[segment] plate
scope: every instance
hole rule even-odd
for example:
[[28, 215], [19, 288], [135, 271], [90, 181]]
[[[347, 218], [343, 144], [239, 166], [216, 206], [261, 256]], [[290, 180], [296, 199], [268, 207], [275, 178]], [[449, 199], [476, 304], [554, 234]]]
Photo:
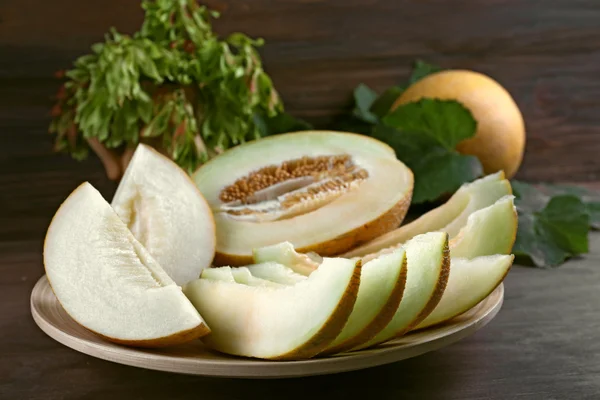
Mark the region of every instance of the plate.
[[468, 336], [481, 328], [491, 321], [499, 311], [503, 303], [504, 289], [502, 284], [484, 300], [470, 310], [447, 323], [417, 331], [410, 332], [402, 337], [370, 349], [301, 361], [269, 361], [230, 356], [213, 351], [204, 346], [199, 340], [172, 348], [155, 350], [130, 348], [105, 341], [76, 323], [64, 310], [53, 293], [47, 280], [44, 275], [36, 284], [31, 295], [31, 312], [36, 323], [44, 332], [57, 341], [71, 348], [88, 355], [113, 362], [148, 369], [195, 375], [241, 378], [284, 378], [338, 373], [362, 369], [390, 363], [413, 357], [442, 348]]

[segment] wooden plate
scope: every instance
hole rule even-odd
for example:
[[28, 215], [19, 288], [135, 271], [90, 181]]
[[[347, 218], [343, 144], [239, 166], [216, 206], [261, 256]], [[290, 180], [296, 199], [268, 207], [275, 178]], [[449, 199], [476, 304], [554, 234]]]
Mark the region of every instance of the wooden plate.
[[127, 365], [157, 370], [197, 375], [244, 378], [282, 378], [328, 374], [362, 369], [394, 362], [412, 357], [447, 346], [473, 333], [490, 322], [499, 311], [503, 303], [504, 291], [502, 284], [493, 293], [472, 309], [455, 319], [450, 323], [413, 332], [393, 341], [388, 342], [371, 349], [302, 361], [271, 361], [250, 359], [225, 355], [209, 350], [199, 341], [167, 349], [153, 350], [129, 348], [107, 342], [78, 325], [69, 317], [55, 297], [45, 276], [36, 283], [31, 295], [31, 310], [34, 320], [45, 333], [59, 342], [80, 352], [102, 359]]

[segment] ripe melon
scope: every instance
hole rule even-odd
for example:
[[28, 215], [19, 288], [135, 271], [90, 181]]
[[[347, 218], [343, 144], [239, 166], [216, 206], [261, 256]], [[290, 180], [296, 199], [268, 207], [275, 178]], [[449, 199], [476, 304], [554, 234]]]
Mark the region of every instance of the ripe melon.
[[466, 70], [447, 70], [430, 75], [416, 82], [404, 91], [393, 105], [392, 110], [401, 105], [419, 100], [423, 98], [434, 98], [446, 100], [457, 100], [470, 110], [477, 122], [477, 130], [475, 136], [458, 144], [457, 149], [461, 153], [477, 156], [481, 162], [485, 173], [492, 173], [503, 170], [509, 178], [513, 177], [521, 165], [524, 152], [526, 136], [524, 120], [518, 106], [507, 90], [490, 77], [480, 73]]

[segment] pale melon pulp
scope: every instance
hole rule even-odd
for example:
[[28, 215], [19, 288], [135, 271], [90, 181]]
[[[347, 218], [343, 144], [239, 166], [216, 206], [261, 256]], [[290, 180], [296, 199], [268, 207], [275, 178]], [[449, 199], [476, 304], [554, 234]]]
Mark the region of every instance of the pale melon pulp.
[[361, 264], [352, 260], [325, 258], [319, 268], [303, 281], [291, 286], [275, 287], [253, 286], [223, 281], [200, 278], [185, 285], [184, 292], [211, 327], [211, 334], [202, 339], [207, 345], [221, 352], [235, 355], [267, 359], [301, 359], [314, 357], [328, 346], [340, 334], [348, 319], [355, 303], [360, 283]]
[[402, 299], [407, 277], [407, 267], [405, 250], [401, 248], [389, 254], [383, 255], [363, 265], [361, 275], [361, 280], [356, 303], [347, 323], [342, 331], [322, 354], [329, 354], [338, 353], [351, 348], [372, 338], [391, 321]]
[[512, 194], [512, 189], [509, 182], [500, 171], [464, 185], [444, 204], [426, 213], [417, 219], [409, 223], [372, 240], [343, 254], [342, 257], [366, 257], [365, 261], [377, 256], [379, 251], [398, 246], [415, 236], [423, 233], [435, 231], [447, 232], [451, 240], [465, 226], [470, 215], [479, 210], [493, 204], [502, 197]]
[[449, 278], [447, 286], [438, 305], [424, 320], [417, 325], [415, 329], [425, 328], [451, 319], [469, 310], [487, 297], [503, 280], [508, 273], [515, 257], [511, 255], [493, 255], [474, 258], [469, 260], [461, 258], [452, 258]]
[[448, 244], [448, 234], [441, 232], [433, 232], [415, 236], [403, 246], [406, 252], [407, 264], [407, 275], [403, 297], [390, 322], [371, 339], [354, 347], [353, 351], [373, 346], [400, 336], [419, 323], [431, 313], [440, 300], [445, 289], [450, 271], [450, 262]]
[[282, 264], [275, 262], [266, 262], [264, 263], [255, 264], [247, 266], [248, 271], [255, 277], [286, 285], [293, 285], [306, 279], [307, 276], [296, 273], [290, 268]]
[[413, 173], [389, 151], [389, 146], [362, 135], [323, 131], [285, 134], [240, 145], [212, 159], [195, 172], [193, 178], [212, 208], [217, 228], [217, 246], [214, 265], [247, 265], [252, 263], [253, 249], [288, 241], [301, 253], [313, 251], [323, 256], [332, 256], [348, 250], [358, 243], [367, 241], [399, 226], [405, 215], [412, 195]]
[[460, 230], [458, 234], [451, 239], [450, 244], [451, 256], [459, 258], [473, 258], [483, 256], [502, 254], [506, 255], [511, 253], [516, 238], [518, 226], [518, 221], [517, 212], [514, 203], [514, 196], [508, 195], [498, 200], [492, 205], [477, 211], [470, 215], [465, 226]]
[[149, 146], [139, 143], [111, 202], [112, 207], [134, 235], [163, 268], [168, 275], [180, 286], [199, 277], [201, 271], [210, 265], [214, 256], [216, 243], [215, 225], [213, 215], [206, 201], [188, 175], [174, 162]]
[[255, 263], [262, 263], [273, 262], [278, 263], [290, 268], [295, 273], [306, 276], [310, 275], [318, 266], [322, 260], [315, 255], [298, 253], [295, 249], [292, 243], [286, 241], [272, 245], [261, 247], [253, 250], [253, 259]]
[[205, 335], [210, 331], [201, 316], [185, 296], [180, 288], [136, 239], [98, 191], [86, 182], [78, 187], [58, 209], [48, 229], [44, 245], [44, 265], [49, 282], [57, 298], [68, 314], [79, 324], [111, 341], [135, 346], [160, 347], [182, 343]]

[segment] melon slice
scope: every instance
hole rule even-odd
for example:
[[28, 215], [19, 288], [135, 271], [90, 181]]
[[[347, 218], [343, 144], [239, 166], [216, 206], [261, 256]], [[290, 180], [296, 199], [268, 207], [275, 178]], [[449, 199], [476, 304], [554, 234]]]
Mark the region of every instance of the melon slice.
[[405, 244], [404, 248], [406, 252], [407, 264], [407, 275], [405, 287], [402, 299], [391, 321], [371, 339], [354, 347], [353, 350], [357, 350], [367, 348], [400, 336], [418, 324], [430, 314], [439, 302], [445, 289], [450, 271], [450, 263], [448, 243], [448, 234], [441, 232], [432, 232], [416, 236]]
[[200, 315], [176, 284], [131, 233], [98, 191], [86, 182], [79, 186], [58, 209], [47, 231], [43, 252], [45, 270], [50, 284], [57, 298], [65, 310], [77, 323], [110, 341], [134, 346], [159, 347], [183, 343], [207, 334], [209, 329]]
[[510, 254], [516, 239], [518, 224], [517, 212], [514, 203], [514, 196], [509, 195], [502, 198], [492, 205], [476, 212], [470, 215], [467, 223], [450, 242], [451, 257], [466, 258], [471, 258], [499, 254]]
[[333, 354], [347, 350], [372, 338], [388, 324], [394, 316], [402, 298], [406, 282], [407, 268], [405, 251], [401, 248], [389, 254], [384, 255], [367, 263], [362, 267], [361, 278], [357, 299], [348, 321], [341, 332], [322, 354]]
[[202, 271], [201, 277], [207, 279], [228, 281], [229, 282], [235, 282], [252, 286], [280, 287], [284, 285], [275, 282], [253, 276], [248, 268], [244, 267], [239, 267], [233, 268], [226, 266], [227, 267], [208, 268]]
[[493, 204], [502, 197], [512, 194], [512, 189], [509, 181], [505, 179], [503, 172], [498, 172], [464, 185], [443, 205], [432, 210], [413, 221], [349, 251], [342, 255], [342, 257], [363, 257], [367, 255], [374, 256], [381, 250], [398, 246], [415, 236], [423, 233], [435, 231], [447, 232], [451, 240], [465, 226], [470, 215], [477, 211]]
[[255, 263], [262, 263], [273, 262], [281, 264], [292, 269], [295, 273], [306, 276], [310, 275], [318, 266], [322, 261], [321, 257], [313, 253], [302, 254], [297, 252], [296, 251], [292, 243], [286, 241], [274, 245], [266, 246], [259, 248], [253, 250], [253, 259]]
[[274, 262], [266, 262], [257, 264], [249, 265], [247, 268], [254, 277], [269, 280], [269, 281], [285, 285], [293, 285], [306, 279], [306, 276], [297, 273], [287, 266]]
[[286, 286], [278, 288], [251, 286], [235, 283], [201, 278], [187, 284], [183, 290], [196, 308], [203, 316], [211, 328], [211, 333], [202, 339], [207, 345], [218, 351], [234, 355], [266, 359], [304, 359], [313, 357], [326, 348], [341, 332], [351, 313], [356, 299], [360, 282], [361, 264], [347, 259], [325, 258], [319, 268], [303, 281], [291, 286]]
[[368, 241], [396, 228], [404, 218], [412, 196], [413, 178], [412, 171], [390, 153], [387, 145], [362, 135], [324, 131], [284, 134], [243, 144], [231, 149], [207, 162], [193, 174], [194, 181], [209, 203], [217, 226], [217, 245], [214, 265], [247, 265], [252, 263], [253, 249], [276, 244], [284, 240], [289, 241], [301, 253], [313, 251], [325, 257], [347, 251], [358, 243]]
[[112, 200], [112, 207], [134, 235], [175, 282], [180, 286], [193, 279], [198, 278], [202, 270], [210, 265], [214, 256], [216, 241], [214, 218], [208, 204], [188, 175], [174, 162], [148, 146], [140, 144], [136, 149]]
[[459, 258], [451, 258], [451, 270], [447, 286], [439, 303], [430, 315], [415, 327], [415, 329], [425, 328], [451, 319], [469, 310], [483, 300], [499, 286], [509, 271], [514, 259], [514, 255], [495, 255], [474, 258], [470, 260]]
[[230, 267], [224, 266], [225, 267], [211, 268], [207, 268], [202, 271], [200, 277], [203, 279], [216, 280], [221, 281], [225, 281], [234, 283], [236, 281]]

